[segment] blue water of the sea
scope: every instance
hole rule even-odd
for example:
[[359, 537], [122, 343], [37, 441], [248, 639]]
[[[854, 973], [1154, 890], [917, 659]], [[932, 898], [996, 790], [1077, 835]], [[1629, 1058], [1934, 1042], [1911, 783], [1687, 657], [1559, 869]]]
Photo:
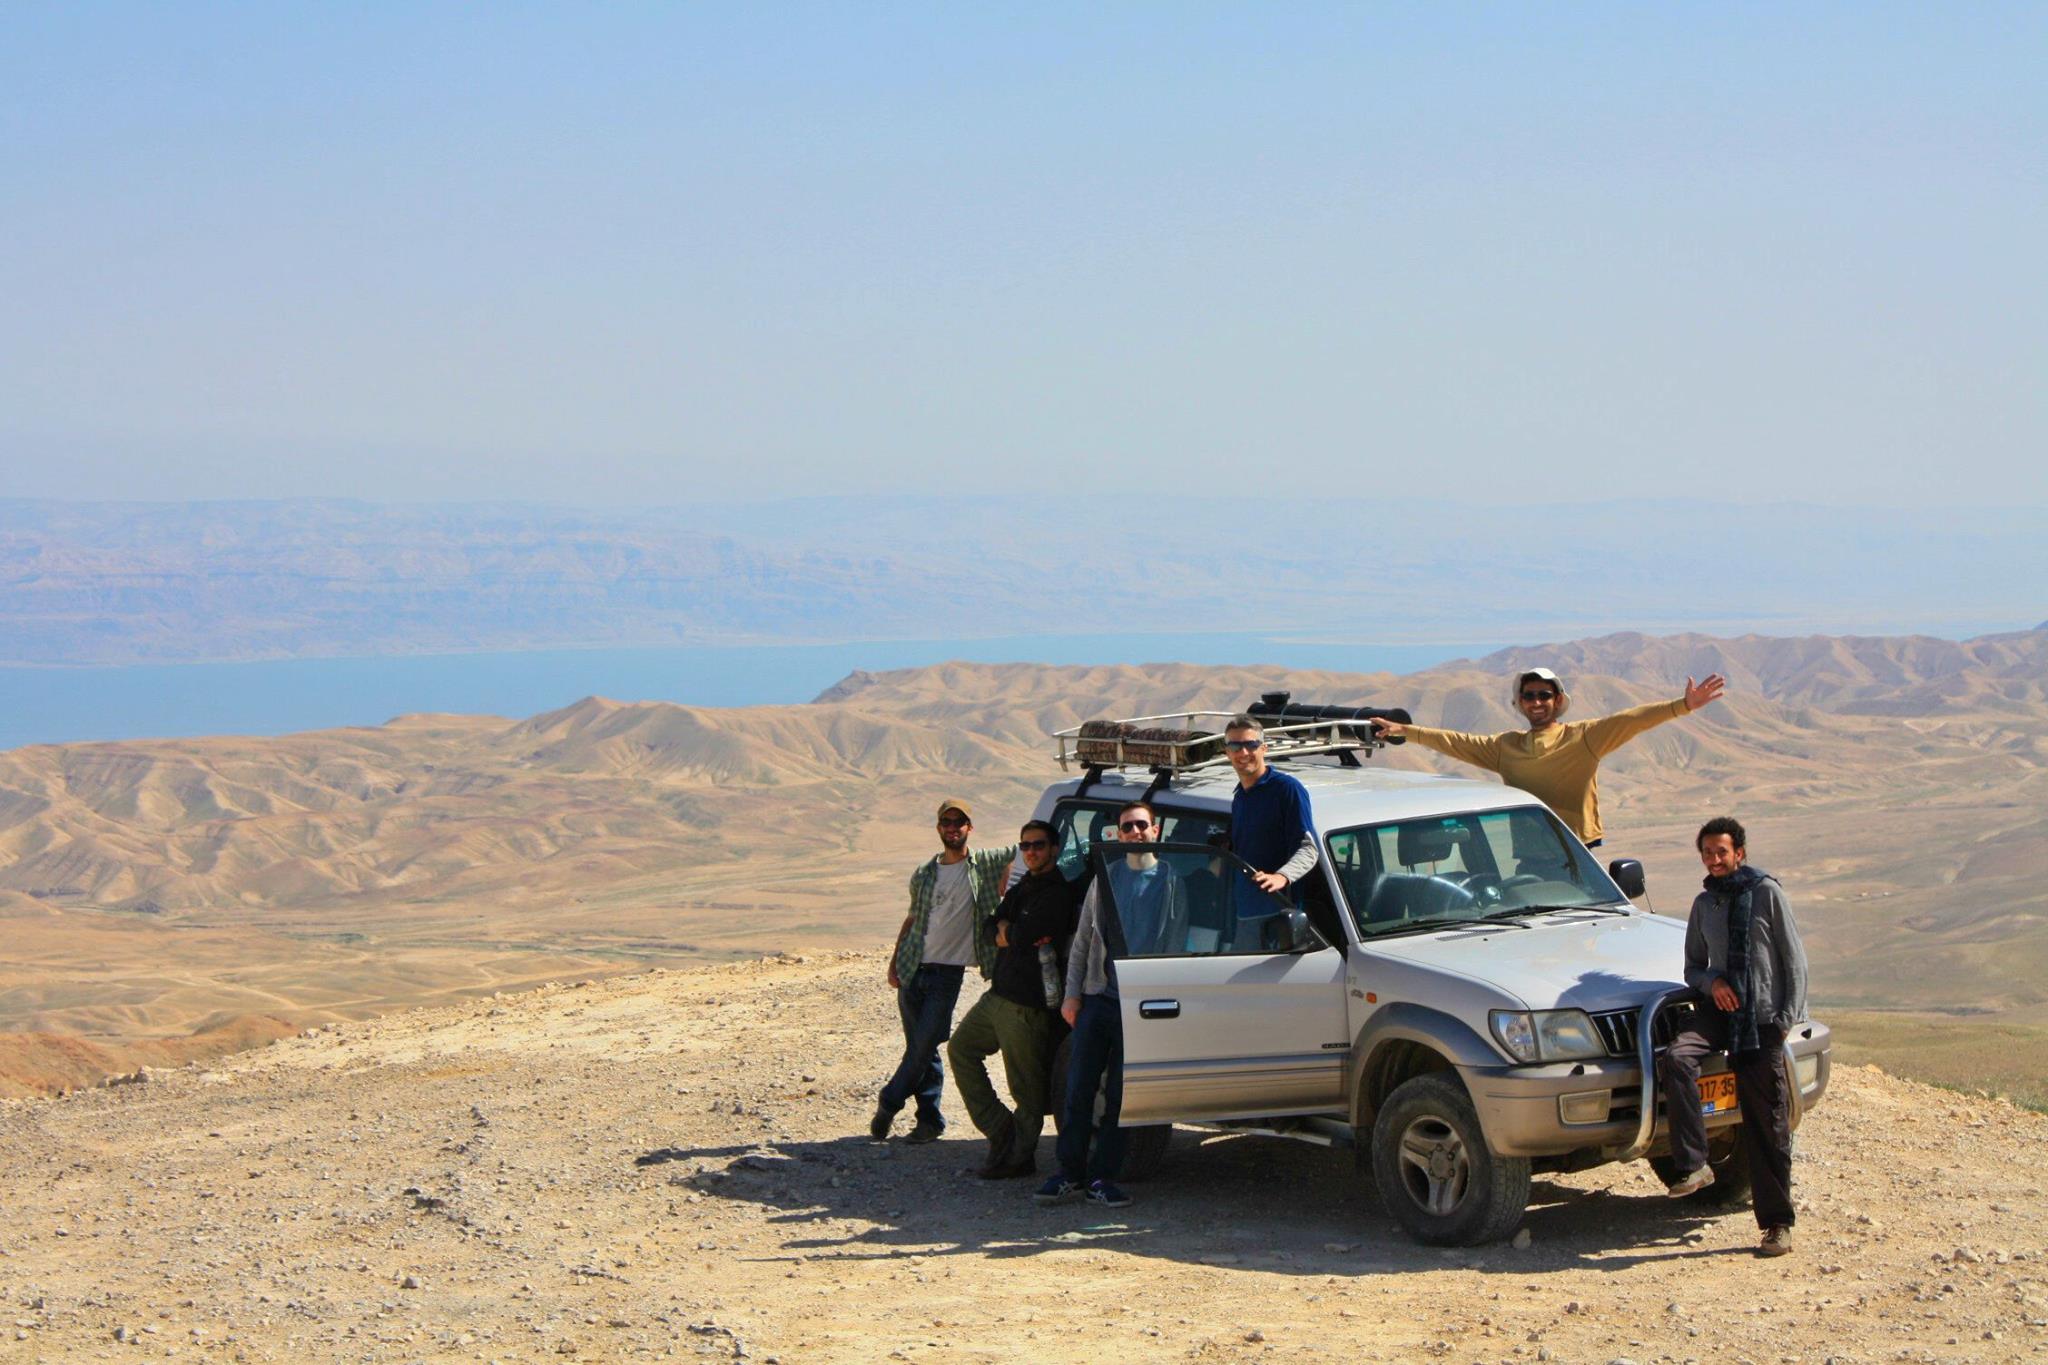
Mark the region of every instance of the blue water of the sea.
[[[1490, 651], [1492, 645], [1298, 642], [1249, 634], [1134, 634], [794, 645], [660, 647], [130, 666], [40, 668], [0, 667], [0, 749], [38, 743], [229, 734], [277, 734], [341, 726], [370, 725], [410, 712], [454, 712], [525, 718], [594, 694], [621, 700], [667, 700], [711, 707], [806, 702], [854, 670], [882, 671], [951, 661], [1119, 664], [1166, 662], [1279, 666], [1354, 672], [1409, 671]], [[1398, 706], [1399, 698], [1329, 698]]]

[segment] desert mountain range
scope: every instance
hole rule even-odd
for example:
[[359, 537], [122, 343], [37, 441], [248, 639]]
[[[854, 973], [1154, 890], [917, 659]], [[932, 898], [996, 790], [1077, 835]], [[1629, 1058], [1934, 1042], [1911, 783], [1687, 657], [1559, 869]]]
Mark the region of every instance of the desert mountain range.
[[[1056, 772], [1046, 734], [1092, 716], [1234, 708], [1275, 687], [1309, 700], [1407, 705], [1422, 722], [1483, 731], [1510, 727], [1505, 676], [1538, 661], [1567, 676], [1576, 717], [1675, 695], [1687, 675], [1727, 674], [1728, 700], [1633, 743], [1602, 768], [1612, 854], [1643, 858], [1657, 909], [1682, 914], [1698, 875], [1689, 835], [1703, 815], [1733, 810], [1752, 826], [1752, 855], [1787, 881], [1815, 960], [1816, 1009], [1831, 1011], [1852, 1057], [1859, 1030], [1886, 1064], [1947, 1081], [2048, 1098], [2032, 1044], [2048, 1016], [2048, 629], [1953, 642], [1928, 638], [1615, 636], [1504, 652], [1403, 677], [1164, 665], [1081, 668], [966, 664], [849, 677], [809, 704], [727, 710], [591, 698], [536, 717], [406, 716], [377, 727], [260, 738], [33, 746], [0, 754], [0, 1093], [43, 1093], [143, 1065], [214, 1054], [310, 1026], [537, 984], [672, 964], [880, 944], [895, 931], [906, 872], [931, 849], [930, 804], [942, 794], [973, 799], [984, 840], [1007, 836]], [[1397, 748], [1372, 761], [1450, 769], [1430, 754]]]

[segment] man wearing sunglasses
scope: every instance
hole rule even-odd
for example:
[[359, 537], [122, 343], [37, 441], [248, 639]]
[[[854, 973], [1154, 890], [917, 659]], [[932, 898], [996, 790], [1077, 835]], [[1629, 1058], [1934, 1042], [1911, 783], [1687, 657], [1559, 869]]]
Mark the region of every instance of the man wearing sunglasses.
[[882, 1088], [869, 1132], [875, 1141], [886, 1140], [897, 1113], [914, 1097], [917, 1117], [907, 1141], [926, 1144], [942, 1135], [945, 1126], [940, 1107], [944, 1076], [938, 1050], [948, 1037], [967, 962], [972, 958], [985, 979], [993, 972], [996, 950], [992, 920], [1002, 895], [1005, 872], [1018, 853], [1015, 847], [970, 852], [967, 841], [973, 829], [969, 804], [950, 797], [939, 804], [936, 824], [942, 850], [910, 875], [910, 907], [889, 962], [887, 982], [896, 991], [906, 1046], [897, 1070]]
[[[1066, 1093], [1057, 1146], [1059, 1168], [1033, 1196], [1041, 1204], [1056, 1204], [1085, 1193], [1090, 1203], [1123, 1208], [1132, 1201], [1116, 1184], [1126, 1145], [1119, 1121], [1122, 1089], [1123, 1035], [1114, 964], [1109, 957], [1103, 931], [1102, 881], [1096, 882], [1085, 896], [1070, 955], [1061, 1014], [1073, 1029]], [[1183, 884], [1153, 852], [1133, 851], [1106, 864], [1105, 878], [1128, 955], [1178, 951], [1187, 939], [1188, 909]], [[1161, 837], [1158, 819], [1149, 804], [1134, 801], [1117, 813], [1118, 840], [1139, 850]], [[1098, 1089], [1105, 1102], [1098, 1129], [1094, 1109]]]
[[1225, 729], [1225, 748], [1240, 785], [1232, 794], [1230, 831], [1232, 851], [1254, 870], [1247, 879], [1234, 878], [1240, 934], [1244, 922], [1273, 914], [1273, 902], [1258, 893], [1279, 894], [1314, 868], [1319, 858], [1307, 789], [1294, 777], [1271, 767], [1267, 760], [1262, 722], [1247, 714], [1238, 714]]
[[[958, 1090], [977, 1128], [989, 1139], [989, 1152], [978, 1174], [991, 1180], [1034, 1174], [1035, 1154], [1049, 1102], [1049, 1079], [1054, 1017], [1065, 978], [1058, 952], [1072, 933], [1085, 881], [1070, 883], [1059, 870], [1055, 828], [1036, 819], [1023, 827], [1018, 844], [1026, 872], [1003, 896], [993, 915], [995, 952], [990, 988], [961, 1020], [947, 1048]], [[994, 1092], [984, 1059], [1000, 1051], [1014, 1109], [1004, 1105]], [[1051, 962], [1041, 961], [1041, 946], [1052, 948]]]
[[1592, 849], [1603, 842], [1596, 775], [1602, 758], [1651, 728], [1704, 707], [1722, 696], [1726, 678], [1714, 673], [1698, 684], [1690, 676], [1680, 698], [1627, 709], [1593, 721], [1564, 722], [1571, 701], [1556, 674], [1547, 668], [1533, 668], [1516, 675], [1512, 699], [1528, 722], [1528, 729], [1485, 736], [1372, 719], [1371, 723], [1380, 738], [1405, 738], [1446, 755], [1499, 774], [1505, 783], [1539, 797]]

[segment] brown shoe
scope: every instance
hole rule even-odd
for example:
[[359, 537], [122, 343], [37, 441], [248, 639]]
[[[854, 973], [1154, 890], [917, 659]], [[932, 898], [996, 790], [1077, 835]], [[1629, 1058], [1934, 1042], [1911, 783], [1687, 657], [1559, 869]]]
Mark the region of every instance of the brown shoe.
[[1774, 1257], [1789, 1254], [1793, 1249], [1792, 1230], [1790, 1226], [1779, 1225], [1765, 1229], [1757, 1249], [1757, 1255], [1761, 1257]]
[[988, 1152], [978, 1172], [984, 1178], [1005, 1178], [1014, 1164], [1012, 1149], [1015, 1139], [1015, 1123], [1006, 1112], [997, 1121], [994, 1131], [988, 1135]]

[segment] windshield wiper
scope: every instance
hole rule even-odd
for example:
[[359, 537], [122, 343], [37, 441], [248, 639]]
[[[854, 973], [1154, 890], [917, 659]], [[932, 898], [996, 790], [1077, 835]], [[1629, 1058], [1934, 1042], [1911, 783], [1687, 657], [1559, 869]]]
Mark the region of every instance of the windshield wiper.
[[1461, 927], [1508, 927], [1527, 928], [1531, 926], [1494, 920], [1492, 916], [1460, 916], [1438, 915], [1420, 919], [1401, 922], [1394, 928], [1375, 936], [1384, 936], [1388, 933], [1416, 930]]
[[1588, 911], [1601, 914], [1629, 914], [1628, 910], [1617, 906], [1598, 904], [1539, 904], [1513, 907], [1495, 912], [1487, 917], [1570, 911]]

